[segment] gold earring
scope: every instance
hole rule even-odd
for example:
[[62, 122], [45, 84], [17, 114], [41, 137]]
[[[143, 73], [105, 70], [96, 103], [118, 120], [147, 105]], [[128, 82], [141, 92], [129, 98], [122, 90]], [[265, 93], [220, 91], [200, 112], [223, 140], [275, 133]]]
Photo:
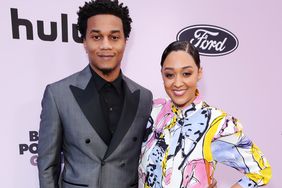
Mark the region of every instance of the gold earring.
[[199, 96], [199, 94], [200, 94], [198, 89], [196, 89], [195, 92], [195, 96]]

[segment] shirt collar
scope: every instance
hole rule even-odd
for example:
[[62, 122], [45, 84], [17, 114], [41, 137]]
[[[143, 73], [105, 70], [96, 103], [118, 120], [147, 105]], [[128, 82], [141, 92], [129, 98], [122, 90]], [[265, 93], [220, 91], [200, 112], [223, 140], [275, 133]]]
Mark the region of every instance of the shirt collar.
[[183, 109], [180, 109], [175, 106], [171, 100], [171, 109], [174, 114], [179, 118], [181, 119], [183, 118], [187, 118], [189, 117], [197, 111], [202, 108], [203, 102], [201, 97], [199, 93], [197, 93], [196, 97], [192, 103], [188, 106]]
[[92, 69], [90, 65], [89, 64], [90, 71], [91, 69], [92, 77], [94, 78], [95, 86], [96, 84], [96, 88], [98, 91], [102, 91], [100, 90], [107, 84], [109, 84], [114, 87], [116, 91], [117, 91], [119, 95], [122, 95], [123, 87], [123, 81], [122, 72], [121, 70], [119, 75], [114, 81], [110, 82], [107, 81], [100, 76]]

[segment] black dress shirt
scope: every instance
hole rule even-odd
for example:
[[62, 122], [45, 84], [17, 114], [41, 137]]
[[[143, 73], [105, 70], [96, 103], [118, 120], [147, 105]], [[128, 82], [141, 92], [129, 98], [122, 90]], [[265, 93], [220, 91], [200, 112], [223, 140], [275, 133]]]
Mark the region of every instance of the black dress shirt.
[[[124, 97], [123, 81], [122, 77], [122, 73], [120, 72], [119, 76], [114, 81], [110, 82], [109, 82], [105, 80], [101, 77], [90, 67], [97, 91], [98, 91], [99, 95], [100, 102], [103, 115], [107, 124], [107, 127], [111, 134], [112, 136], [115, 131], [121, 115], [123, 109]], [[106, 141], [108, 145], [109, 145], [110, 141]]]

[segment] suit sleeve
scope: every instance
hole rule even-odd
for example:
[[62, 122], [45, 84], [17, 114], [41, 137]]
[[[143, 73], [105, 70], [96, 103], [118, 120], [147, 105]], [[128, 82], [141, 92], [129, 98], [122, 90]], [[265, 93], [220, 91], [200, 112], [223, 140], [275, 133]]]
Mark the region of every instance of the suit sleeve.
[[40, 119], [41, 117], [39, 132], [38, 155], [38, 164], [39, 178], [40, 188], [55, 188], [59, 187], [58, 182], [60, 174], [61, 168], [61, 157], [62, 135], [62, 127], [58, 110], [54, 97], [51, 91], [51, 87], [47, 86], [45, 90], [42, 102], [42, 109]]
[[226, 115], [226, 117], [222, 119], [222, 123], [217, 134], [212, 142], [212, 151], [213, 159], [216, 161], [232, 167], [245, 174], [245, 176], [237, 182], [243, 187], [249, 188], [258, 187], [264, 185], [268, 183], [271, 177], [271, 168], [267, 160], [258, 147], [248, 138], [243, 134], [242, 127], [239, 121], [235, 118], [231, 116]]

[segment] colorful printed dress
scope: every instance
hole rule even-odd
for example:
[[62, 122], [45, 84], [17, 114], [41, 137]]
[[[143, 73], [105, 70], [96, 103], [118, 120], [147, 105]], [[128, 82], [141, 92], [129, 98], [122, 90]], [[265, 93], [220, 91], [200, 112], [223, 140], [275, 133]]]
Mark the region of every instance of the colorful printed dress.
[[240, 122], [235, 118], [218, 109], [208, 105], [197, 97], [191, 105], [182, 110], [176, 108], [170, 100], [160, 99], [154, 101], [152, 114], [147, 125], [147, 131], [142, 148], [138, 171], [139, 175], [139, 188], [207, 188], [211, 183], [217, 161], [224, 164], [239, 170], [246, 175], [238, 182], [242, 187], [251, 188], [267, 184], [271, 177], [271, 168], [268, 162], [256, 145], [242, 133], [242, 128]]

